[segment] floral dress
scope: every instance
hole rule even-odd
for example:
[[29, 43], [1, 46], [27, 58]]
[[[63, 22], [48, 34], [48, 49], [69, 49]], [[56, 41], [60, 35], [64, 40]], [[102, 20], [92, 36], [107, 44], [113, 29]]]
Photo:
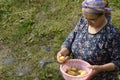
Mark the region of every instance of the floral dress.
[[102, 72], [94, 76], [91, 80], [118, 80], [118, 79], [117, 75], [119, 70], [120, 70], [120, 33], [118, 29], [108, 21], [107, 23], [98, 33], [94, 34], [90, 34], [88, 31], [88, 25], [83, 16], [81, 18], [74, 29], [73, 30], [68, 36], [61, 47], [65, 47], [69, 49], [71, 51], [72, 55], [72, 56], [75, 60], [76, 58], [78, 59], [82, 59], [88, 62], [92, 65], [102, 65], [107, 63], [112, 62], [115, 64], [115, 70], [113, 71], [108, 71], [110, 72], [106, 71]]

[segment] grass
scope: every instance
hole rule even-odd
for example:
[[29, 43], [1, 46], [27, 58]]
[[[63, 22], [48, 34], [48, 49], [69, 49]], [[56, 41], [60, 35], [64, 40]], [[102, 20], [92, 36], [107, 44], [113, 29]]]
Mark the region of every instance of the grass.
[[[59, 51], [61, 45], [65, 38], [68, 34], [74, 27], [79, 19], [81, 15], [81, 0], [16, 0], [0, 0], [0, 20], [1, 18], [0, 25], [0, 49], [1, 53], [0, 54], [0, 80], [34, 80], [40, 78], [38, 79], [45, 80], [63, 80], [60, 75], [59, 72], [59, 65], [56, 61], [56, 55], [57, 51]], [[119, 15], [120, 10], [119, 9], [119, 5], [120, 1], [118, 0], [110, 0], [111, 4], [110, 4], [115, 10], [112, 15], [113, 16], [112, 21], [117, 27], [120, 27], [119, 20], [120, 20]], [[18, 69], [21, 65], [24, 67], [28, 66], [28, 74], [21, 76], [17, 74], [19, 73]], [[45, 68], [42, 68], [39, 61], [45, 59], [49, 59], [53, 60], [53, 63], [48, 64]], [[3, 60], [7, 58], [14, 58], [17, 60], [16, 61], [10, 64], [3, 64], [2, 61]]]

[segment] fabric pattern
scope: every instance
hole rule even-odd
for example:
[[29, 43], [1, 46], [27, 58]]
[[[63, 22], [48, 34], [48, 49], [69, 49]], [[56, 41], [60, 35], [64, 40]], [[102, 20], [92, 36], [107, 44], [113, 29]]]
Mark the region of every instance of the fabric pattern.
[[65, 47], [69, 49], [71, 52], [74, 59], [79, 58], [77, 59], [82, 59], [88, 62], [92, 65], [102, 65], [107, 63], [112, 62], [114, 63], [116, 67], [115, 71], [108, 72], [106, 71], [100, 73], [94, 76], [95, 77], [91, 80], [118, 80], [117, 77], [117, 73], [119, 69], [120, 71], [120, 34], [117, 28], [108, 21], [108, 22], [103, 29], [98, 32], [99, 33], [94, 34], [90, 34], [88, 31], [88, 26], [86, 20], [85, 22], [83, 15], [80, 20], [77, 24], [75, 28], [68, 36], [61, 47]]

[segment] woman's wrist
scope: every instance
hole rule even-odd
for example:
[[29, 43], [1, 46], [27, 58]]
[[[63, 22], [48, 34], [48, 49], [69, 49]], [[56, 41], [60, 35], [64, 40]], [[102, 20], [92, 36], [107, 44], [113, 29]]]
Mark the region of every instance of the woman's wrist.
[[60, 51], [62, 54], [67, 56], [68, 54], [69, 56], [69, 50], [66, 48], [62, 48]]

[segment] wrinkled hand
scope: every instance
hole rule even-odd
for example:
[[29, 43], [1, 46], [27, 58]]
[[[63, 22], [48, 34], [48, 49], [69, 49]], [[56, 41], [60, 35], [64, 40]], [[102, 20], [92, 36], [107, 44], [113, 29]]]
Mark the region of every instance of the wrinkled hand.
[[92, 69], [92, 73], [90, 75], [87, 79], [87, 80], [91, 80], [91, 78], [97, 74], [102, 71], [102, 67], [99, 65], [92, 65], [88, 67], [91, 69]]
[[[64, 53], [66, 52], [60, 51], [57, 53], [57, 59], [58, 63], [63, 64], [61, 63], [67, 62], [65, 61], [69, 59], [69, 56], [66, 55], [68, 54]], [[62, 56], [64, 56], [64, 61], [62, 60], [60, 60], [61, 55]]]

